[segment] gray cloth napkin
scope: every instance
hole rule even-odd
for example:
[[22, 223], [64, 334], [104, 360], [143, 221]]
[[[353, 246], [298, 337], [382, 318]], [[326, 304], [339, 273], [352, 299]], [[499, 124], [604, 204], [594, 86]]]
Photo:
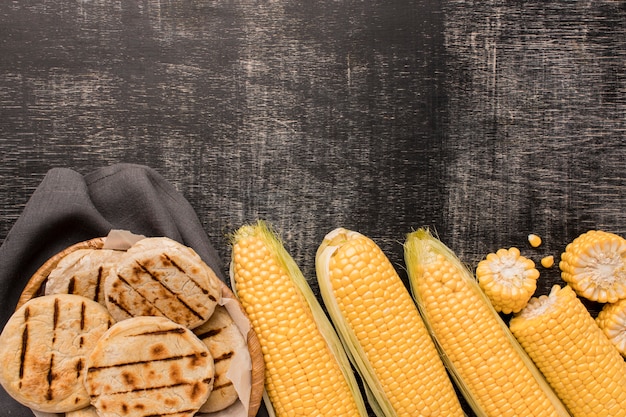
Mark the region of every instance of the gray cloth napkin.
[[[92, 238], [106, 236], [111, 229], [123, 229], [147, 236], [166, 236], [193, 248], [223, 281], [222, 263], [216, 251], [210, 242], [194, 210], [189, 203], [176, 189], [154, 170], [145, 166], [129, 164], [118, 164], [99, 169], [85, 176], [67, 168], [56, 168], [49, 171], [28, 202], [23, 212], [14, 225], [0, 248], [0, 275], [1, 325], [3, 329], [14, 309], [25, 285], [33, 274], [47, 259], [72, 244]], [[15, 401], [0, 387], [0, 415], [32, 417], [32, 412]]]

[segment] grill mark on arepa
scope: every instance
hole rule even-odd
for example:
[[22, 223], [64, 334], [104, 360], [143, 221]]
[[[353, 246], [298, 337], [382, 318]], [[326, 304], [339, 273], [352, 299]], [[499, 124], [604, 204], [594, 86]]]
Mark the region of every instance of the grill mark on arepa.
[[216, 336], [222, 332], [225, 328], [226, 327], [220, 327], [222, 328], [211, 329], [205, 332], [197, 334], [197, 336], [199, 339], [203, 340]]
[[50, 357], [49, 365], [46, 380], [48, 384], [48, 387], [46, 395], [46, 399], [49, 401], [53, 400], [54, 396], [53, 393], [52, 384], [55, 378], [55, 374], [53, 373], [54, 359], [54, 353], [52, 353]]
[[131, 335], [127, 336], [129, 337], [148, 336], [158, 335], [171, 334], [171, 333], [176, 334], [182, 334], [186, 333], [187, 329], [180, 327], [175, 327], [173, 328], [160, 330], [141, 332], [143, 333], [138, 333]]
[[59, 310], [59, 299], [57, 298], [55, 298], [53, 308], [53, 330], [55, 330], [57, 326], [58, 322]]
[[84, 330], [85, 326], [86, 310], [86, 305], [83, 301], [82, 303], [81, 301], [80, 323], [80, 327], [81, 331]]
[[[184, 274], [200, 289], [203, 294], [210, 294], [209, 290], [205, 288], [199, 283], [192, 278], [191, 274], [188, 273], [180, 266], [170, 257], [165, 253], [161, 255], [166, 258], [174, 267]], [[216, 301], [213, 297], [211, 301]], [[209, 296], [212, 297], [212, 295]]]
[[128, 362], [125, 362], [107, 365], [93, 366], [88, 369], [88, 373], [92, 373], [108, 369], [127, 367], [127, 366], [142, 365], [161, 362], [168, 362], [191, 358], [195, 360], [198, 356], [205, 357], [209, 356], [207, 352], [195, 352], [190, 354], [182, 355], [177, 355], [169, 357]]
[[[139, 296], [148, 304], [161, 315], [166, 317], [168, 316], [143, 295], [126, 280], [121, 274], [117, 274], [118, 279], [130, 290]], [[130, 317], [132, 317], [135, 315], [118, 300], [109, 295], [107, 300], [109, 301], [125, 313]]]
[[[136, 263], [152, 280], [158, 284], [169, 293], [182, 305], [192, 314], [201, 320], [207, 319], [194, 309], [183, 300], [179, 295], [171, 289], [162, 281], [158, 277], [158, 276], [148, 269], [148, 267], [137, 260]], [[198, 286], [197, 283], [186, 274], [187, 277]]]
[[75, 288], [76, 278], [77, 277], [73, 276], [69, 279], [68, 284], [68, 289], [67, 287], [68, 294], [74, 294]]
[[29, 334], [28, 330], [28, 326], [27, 324], [24, 328], [22, 335], [22, 345], [20, 357], [19, 378], [22, 379], [24, 375], [25, 360], [27, 352], [28, 344], [28, 340]]
[[98, 270], [98, 273], [95, 285], [94, 293], [94, 297], [93, 299], [94, 301], [98, 301], [100, 296], [102, 280], [103, 278], [103, 273], [104, 269], [101, 265]]
[[213, 386], [212, 392], [214, 392], [221, 389], [225, 389], [233, 385], [234, 384], [230, 381], [228, 381], [222, 384], [216, 385]]
[[170, 416], [183, 415], [187, 415], [190, 413], [194, 413], [198, 410], [194, 409], [189, 409], [187, 410], [182, 410], [169, 413], [152, 414], [148, 414], [141, 416], [144, 417], [159, 417]]
[[219, 356], [214, 358], [214, 363], [218, 363], [218, 362], [232, 358], [233, 355], [234, 357], [234, 353], [233, 351], [229, 351]]
[[120, 310], [124, 312], [127, 316], [132, 317], [133, 315], [129, 310], [116, 299], [110, 295], [108, 297], [108, 301], [115, 306]]
[[[188, 381], [186, 382], [179, 382], [151, 387], [141, 387], [133, 388], [128, 390], [111, 392], [107, 392], [105, 395], [108, 397], [120, 395], [123, 395], [140, 392], [145, 392], [163, 390], [185, 386], [191, 386], [197, 384], [197, 381]], [[206, 379], [202, 380], [202, 384], [210, 384], [211, 379]], [[100, 394], [93, 394], [89, 396], [92, 398], [97, 398]]]

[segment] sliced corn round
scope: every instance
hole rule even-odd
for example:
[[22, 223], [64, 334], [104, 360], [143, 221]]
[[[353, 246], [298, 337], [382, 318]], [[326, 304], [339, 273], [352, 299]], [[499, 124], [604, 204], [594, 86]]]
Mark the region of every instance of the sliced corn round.
[[582, 234], [568, 244], [561, 258], [560, 266], [562, 279], [570, 285], [578, 295], [592, 301], [613, 303], [622, 298], [626, 298], [626, 239], [614, 233], [592, 230]]
[[497, 311], [507, 314], [520, 311], [525, 306], [536, 290], [539, 273], [533, 261], [521, 255], [519, 249], [513, 247], [508, 249], [500, 249], [495, 253], [490, 253], [476, 267], [476, 277], [480, 286], [490, 300]]

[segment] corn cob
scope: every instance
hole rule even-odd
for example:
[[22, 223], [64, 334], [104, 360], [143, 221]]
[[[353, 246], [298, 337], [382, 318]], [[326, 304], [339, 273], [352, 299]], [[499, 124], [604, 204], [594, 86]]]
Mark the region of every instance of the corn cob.
[[512, 335], [479, 286], [469, 270], [452, 251], [424, 228], [408, 234], [405, 244], [405, 260], [412, 291], [425, 323], [432, 333], [453, 378], [470, 405], [478, 416], [504, 417], [523, 416], [569, 416], [568, 412]]
[[464, 415], [450, 379], [410, 294], [394, 268], [382, 251], [372, 240], [356, 232], [338, 228], [327, 234], [316, 254], [316, 269], [321, 295], [343, 343], [373, 397], [369, 398], [373, 409], [382, 411], [381, 416], [425, 416], [438, 415], [451, 417]]
[[256, 224], [243, 226], [233, 235], [232, 256], [230, 271], [232, 285], [246, 312], [259, 339], [266, 366], [266, 392], [275, 413], [278, 417], [323, 415], [346, 416], [368, 416], [354, 375], [351, 371], [349, 361], [340, 341], [303, 275], [278, 238], [265, 222], [260, 221]]
[[510, 320], [510, 329], [568, 408], [574, 417], [626, 417], [626, 364], [617, 350], [603, 333], [570, 286], [561, 287], [554, 285], [549, 295], [531, 299], [527, 307]]
[[609, 339], [616, 347], [622, 356], [626, 357], [626, 298], [613, 303], [606, 303], [596, 318], [596, 322], [598, 325]]
[[508, 249], [500, 249], [496, 252], [488, 254], [485, 259], [479, 262], [476, 269], [476, 277], [481, 288], [488, 297], [497, 311], [507, 314], [520, 311], [532, 296], [536, 289], [539, 273], [533, 261], [521, 255], [519, 249], [513, 247]]
[[565, 252], [561, 256], [560, 266], [562, 279], [569, 284], [578, 295], [592, 301], [613, 303], [619, 299], [626, 298], [626, 239], [613, 233], [595, 230], [591, 230], [579, 236], [566, 246]]

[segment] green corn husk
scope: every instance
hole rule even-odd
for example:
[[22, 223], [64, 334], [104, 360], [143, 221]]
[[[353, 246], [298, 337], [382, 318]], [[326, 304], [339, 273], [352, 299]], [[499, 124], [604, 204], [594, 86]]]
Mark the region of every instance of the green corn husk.
[[[404, 247], [405, 260], [412, 294], [446, 365], [460, 391], [476, 414], [480, 417], [496, 417], [496, 414], [489, 414], [486, 409], [486, 402], [478, 396], [477, 389], [470, 384], [469, 375], [482, 365], [495, 359], [497, 363], [507, 363], [504, 352], [512, 352], [511, 357], [518, 356], [528, 370], [524, 375], [524, 379], [533, 386], [539, 387], [545, 394], [543, 401], [547, 410], [543, 415], [569, 417], [569, 413], [545, 380], [543, 376], [519, 344], [480, 288], [472, 272], [458, 258], [455, 253], [430, 233], [428, 229], [422, 228], [407, 235]], [[457, 284], [444, 275], [437, 287], [430, 287], [446, 292], [449, 288], [450, 312], [445, 316], [441, 314], [439, 323], [435, 322], [436, 316], [430, 294], [422, 293], [427, 280], [423, 270], [443, 259], [462, 277], [461, 282]], [[515, 400], [508, 398], [525, 380], [517, 380], [510, 384], [506, 379], [513, 370], [505, 368], [497, 381], [500, 386], [510, 385], [505, 392], [509, 404]], [[447, 341], [446, 335], [457, 330], [465, 333], [457, 335], [465, 344], [463, 352], [468, 355], [462, 358], [456, 356], [452, 347]], [[467, 336], [476, 325], [479, 317], [489, 324], [490, 333], [479, 340], [472, 340]], [[486, 354], [481, 352], [482, 346], [488, 346], [492, 349]], [[540, 406], [535, 403], [526, 405], [534, 411]], [[497, 344], [490, 342], [490, 337], [497, 337]], [[493, 395], [490, 390], [484, 390], [487, 396]], [[477, 311], [484, 313], [477, 317]], [[460, 324], [455, 330], [455, 322]], [[456, 311], [457, 306], [462, 307]]]

